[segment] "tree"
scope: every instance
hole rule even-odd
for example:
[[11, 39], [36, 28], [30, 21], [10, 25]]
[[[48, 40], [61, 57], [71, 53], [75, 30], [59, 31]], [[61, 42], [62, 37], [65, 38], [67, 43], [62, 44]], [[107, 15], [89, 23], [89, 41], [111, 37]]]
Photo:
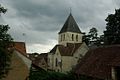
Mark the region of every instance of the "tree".
[[[8, 49], [10, 45], [12, 40], [13, 40], [9, 34], [8, 35], [8, 30], [11, 28], [7, 25], [2, 25], [1, 23], [0, 28], [0, 79], [4, 77], [7, 73], [10, 68], [10, 57], [11, 53], [10, 55], [10, 50]], [[1, 14], [6, 12], [8, 10], [6, 9], [0, 5], [0, 17], [1, 15]]]
[[97, 32], [98, 32], [96, 28], [92, 27], [89, 32], [88, 35], [90, 36], [90, 40], [93, 41], [95, 41], [98, 37], [97, 38], [98, 34]]
[[98, 33], [96, 32], [98, 32], [96, 28], [92, 27], [87, 35], [83, 36], [83, 41], [86, 42], [87, 45], [96, 44], [96, 43], [99, 38], [98, 37]]
[[85, 42], [88, 46], [90, 43], [90, 39], [89, 35], [87, 35], [85, 34], [82, 39], [84, 39], [81, 41]]
[[99, 36], [96, 42], [96, 45], [99, 46], [104, 45], [104, 35], [100, 35], [100, 38]]
[[3, 13], [4, 13], [8, 10], [6, 9], [0, 5], [0, 14]]
[[[35, 68], [37, 69], [32, 69], [32, 66], [30, 70], [29, 80], [79, 80], [75, 77], [77, 76], [71, 71], [66, 73], [57, 72], [51, 71], [44, 71], [46, 70]], [[80, 78], [80, 80], [81, 80], [81, 79]]]
[[109, 16], [104, 20], [107, 22], [106, 25], [106, 30], [104, 32], [104, 43], [107, 45], [116, 44], [120, 44], [120, 9], [116, 9], [114, 14], [107, 15]]

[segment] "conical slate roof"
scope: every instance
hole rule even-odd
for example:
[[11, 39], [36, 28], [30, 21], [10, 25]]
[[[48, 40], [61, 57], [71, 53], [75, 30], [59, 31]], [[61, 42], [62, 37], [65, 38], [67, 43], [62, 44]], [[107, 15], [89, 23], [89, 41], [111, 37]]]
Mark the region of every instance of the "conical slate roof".
[[78, 26], [71, 13], [70, 14], [67, 19], [65, 23], [59, 33], [59, 34], [65, 32], [72, 32], [81, 33], [81, 32]]

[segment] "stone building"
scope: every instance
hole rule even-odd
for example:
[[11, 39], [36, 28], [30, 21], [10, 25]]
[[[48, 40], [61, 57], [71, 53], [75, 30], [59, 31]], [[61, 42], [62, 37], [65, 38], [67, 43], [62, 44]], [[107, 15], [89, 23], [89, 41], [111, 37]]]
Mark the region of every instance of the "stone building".
[[55, 46], [48, 54], [48, 69], [51, 70], [59, 72], [66, 72], [71, 70], [75, 67], [78, 62], [78, 60], [80, 60], [85, 54], [88, 50], [88, 49], [87, 45], [83, 42], [82, 41], [83, 34], [80, 30], [78, 26], [71, 13], [70, 14], [67, 19], [65, 23], [60, 31], [58, 35], [59, 36], [58, 39], [58, 44], [56, 45]]
[[11, 63], [10, 68], [11, 68], [8, 73], [7, 76], [2, 80], [28, 80], [29, 73], [32, 62], [29, 58], [27, 58], [25, 43], [23, 42], [14, 42], [14, 45], [13, 50], [14, 50], [11, 57]]
[[41, 68], [42, 69], [47, 70], [47, 65], [48, 67], [47, 63], [47, 59], [48, 53], [42, 53], [38, 55], [35, 59], [35, 61], [34, 59], [32, 63], [37, 66]]

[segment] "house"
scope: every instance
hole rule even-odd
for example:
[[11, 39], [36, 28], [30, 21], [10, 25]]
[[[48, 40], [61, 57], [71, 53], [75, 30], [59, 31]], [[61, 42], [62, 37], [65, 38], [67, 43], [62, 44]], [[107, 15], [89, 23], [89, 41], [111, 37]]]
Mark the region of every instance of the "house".
[[48, 53], [40, 53], [42, 54], [36, 53], [28, 53], [27, 56], [31, 61], [32, 59], [32, 67], [33, 69], [38, 68], [42, 69], [47, 70], [47, 65], [48, 67], [47, 63], [47, 59]]
[[2, 80], [29, 80], [27, 79], [29, 75], [29, 70], [31, 66], [32, 61], [28, 58], [27, 59], [26, 52], [25, 43], [23, 42], [14, 42], [14, 46], [13, 50], [14, 50], [11, 57], [11, 63], [10, 68], [11, 68], [8, 73], [8, 75]]
[[33, 64], [41, 68], [42, 69], [47, 70], [47, 65], [48, 67], [47, 62], [47, 58], [48, 54], [46, 53], [42, 53], [38, 55], [35, 59], [34, 61], [33, 59]]
[[120, 80], [120, 45], [113, 45], [109, 46], [106, 46], [93, 49], [89, 50], [84, 57], [83, 59], [82, 57], [81, 63], [80, 61], [75, 70], [75, 72], [78, 76], [79, 75], [86, 75], [84, 76], [92, 77], [93, 79], [95, 78], [103, 80]]
[[26, 52], [26, 47], [24, 42], [13, 42], [13, 45], [15, 49], [16, 50], [20, 52], [24, 55], [26, 56], [27, 55]]
[[83, 34], [80, 30], [78, 26], [71, 13], [70, 14], [67, 19], [65, 23], [60, 31], [58, 35], [59, 36], [58, 39], [58, 44], [56, 45], [55, 46], [48, 54], [48, 70], [50, 70], [58, 72], [67, 72], [73, 69], [81, 58], [85, 55], [88, 50], [88, 49], [87, 45], [83, 42], [82, 43], [82, 38]]
[[39, 53], [27, 53], [27, 57], [33, 61], [39, 56]]

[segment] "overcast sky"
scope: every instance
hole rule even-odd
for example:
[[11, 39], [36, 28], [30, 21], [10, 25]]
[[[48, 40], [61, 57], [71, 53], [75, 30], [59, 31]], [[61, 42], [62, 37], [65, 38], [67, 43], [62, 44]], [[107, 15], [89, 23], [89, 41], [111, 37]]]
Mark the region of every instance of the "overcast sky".
[[79, 26], [82, 32], [88, 32], [91, 27], [96, 27], [101, 35], [104, 29], [105, 31], [105, 23], [106, 25], [105, 19], [108, 15], [109, 14], [114, 13], [115, 8], [119, 8], [120, 6], [120, 0], [0, 0], [0, 4], [9, 10], [8, 11], [5, 15], [0, 16], [0, 24], [2, 23], [9, 24], [10, 28], [11, 28], [9, 32], [11, 34], [15, 41], [22, 41], [26, 42], [27, 50], [27, 52], [35, 52], [42, 53], [50, 51], [58, 41], [58, 33], [62, 27], [70, 12], [70, 7], [72, 10], [72, 14]]

